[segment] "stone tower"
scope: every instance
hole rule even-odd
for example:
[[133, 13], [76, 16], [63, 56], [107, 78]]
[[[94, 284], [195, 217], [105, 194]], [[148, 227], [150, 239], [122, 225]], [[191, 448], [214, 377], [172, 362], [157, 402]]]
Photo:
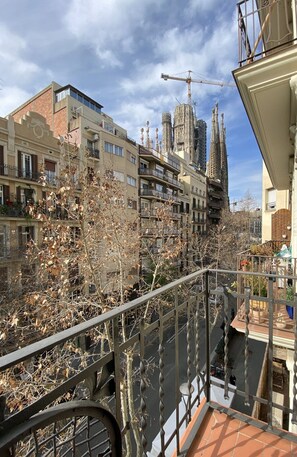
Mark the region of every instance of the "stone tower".
[[224, 125], [224, 114], [221, 114], [220, 138], [220, 142], [221, 164], [221, 182], [223, 187], [224, 195], [224, 206], [227, 207], [229, 206], [228, 191], [228, 160], [227, 156], [226, 139], [226, 129]]
[[210, 150], [210, 154], [208, 168], [208, 176], [212, 179], [216, 179], [221, 181], [221, 162], [220, 139], [219, 131], [218, 116], [218, 104], [216, 104], [212, 112], [212, 128], [211, 133]]
[[174, 125], [173, 129], [174, 133], [174, 152], [184, 151], [184, 156], [185, 160], [189, 163], [194, 161], [194, 151], [195, 153], [194, 144], [194, 115], [192, 106], [188, 104], [181, 104], [176, 106], [174, 117]]
[[196, 119], [195, 132], [195, 147], [197, 159], [196, 158], [195, 162], [197, 161], [198, 166], [200, 166], [201, 170], [206, 171], [206, 165], [207, 143], [207, 125], [205, 121], [201, 119], [197, 120]]
[[172, 129], [172, 125], [171, 114], [166, 112], [167, 113], [162, 113], [162, 150], [164, 154], [168, 153], [168, 152], [172, 151], [173, 146]]

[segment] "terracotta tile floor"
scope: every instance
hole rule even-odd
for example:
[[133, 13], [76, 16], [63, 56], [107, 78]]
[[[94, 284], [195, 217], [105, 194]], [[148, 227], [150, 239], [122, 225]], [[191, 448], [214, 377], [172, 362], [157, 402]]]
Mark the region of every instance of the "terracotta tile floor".
[[215, 410], [209, 409], [186, 457], [230, 457], [279, 457], [283, 456], [290, 457], [297, 456], [297, 444], [267, 432], [263, 431], [256, 427], [247, 424], [237, 419], [231, 418], [225, 414]]

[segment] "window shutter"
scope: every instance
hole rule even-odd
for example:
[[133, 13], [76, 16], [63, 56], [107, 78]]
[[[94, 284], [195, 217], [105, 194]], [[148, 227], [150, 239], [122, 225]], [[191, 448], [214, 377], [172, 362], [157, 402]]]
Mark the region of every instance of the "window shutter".
[[2, 145], [0, 145], [0, 175], [4, 175], [4, 149]]
[[17, 202], [21, 202], [21, 187], [19, 186], [16, 187], [16, 192]]
[[38, 170], [38, 164], [37, 155], [32, 154], [31, 157], [32, 155], [32, 175], [33, 179], [37, 179], [38, 178], [37, 174]]
[[22, 155], [21, 151], [18, 151], [18, 176], [21, 177], [22, 177]]
[[46, 171], [56, 172], [55, 171], [55, 169], [56, 163], [45, 159], [44, 166]]
[[6, 202], [10, 200], [10, 197], [9, 186], [5, 185], [3, 185], [3, 199], [4, 203], [8, 203]]
[[21, 248], [23, 247], [23, 243], [22, 234], [23, 227], [21, 226], [19, 226], [18, 229], [19, 246]]

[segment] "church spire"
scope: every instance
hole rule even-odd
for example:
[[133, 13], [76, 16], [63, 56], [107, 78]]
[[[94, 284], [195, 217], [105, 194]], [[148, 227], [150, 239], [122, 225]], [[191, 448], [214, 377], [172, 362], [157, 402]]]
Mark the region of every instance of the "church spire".
[[219, 134], [218, 113], [218, 105], [217, 103], [212, 111], [212, 127], [211, 134], [210, 151], [210, 155], [208, 171], [208, 176], [213, 179], [221, 180], [221, 165], [220, 142]]
[[227, 207], [229, 206], [228, 189], [228, 160], [227, 156], [226, 139], [226, 129], [224, 123], [224, 114], [221, 114], [220, 140], [221, 163], [221, 181], [224, 193], [224, 206]]

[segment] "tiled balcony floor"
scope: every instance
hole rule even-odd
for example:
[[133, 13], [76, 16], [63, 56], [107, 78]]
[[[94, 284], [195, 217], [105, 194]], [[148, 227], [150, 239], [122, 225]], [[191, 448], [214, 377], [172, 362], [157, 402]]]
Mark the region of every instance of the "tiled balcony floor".
[[[273, 334], [274, 342], [280, 344], [286, 342], [285, 347], [293, 347], [294, 341], [294, 335], [293, 322], [288, 316], [284, 305], [278, 305], [277, 309], [274, 314], [274, 322], [276, 321], [278, 313], [282, 311], [286, 325], [286, 329], [278, 329], [274, 323]], [[260, 322], [253, 318], [250, 319], [249, 328], [250, 337], [264, 341], [268, 338], [268, 332], [269, 320], [267, 315]], [[231, 324], [237, 331], [241, 332], [245, 332], [246, 327], [244, 313], [244, 305], [242, 305], [239, 311], [234, 319]]]
[[246, 423], [236, 418], [233, 418], [215, 409], [209, 408], [187, 454], [187, 457], [256, 457], [260, 456], [265, 457], [282, 457], [280, 456], [292, 457], [297, 455], [297, 444], [288, 440], [254, 426]]

